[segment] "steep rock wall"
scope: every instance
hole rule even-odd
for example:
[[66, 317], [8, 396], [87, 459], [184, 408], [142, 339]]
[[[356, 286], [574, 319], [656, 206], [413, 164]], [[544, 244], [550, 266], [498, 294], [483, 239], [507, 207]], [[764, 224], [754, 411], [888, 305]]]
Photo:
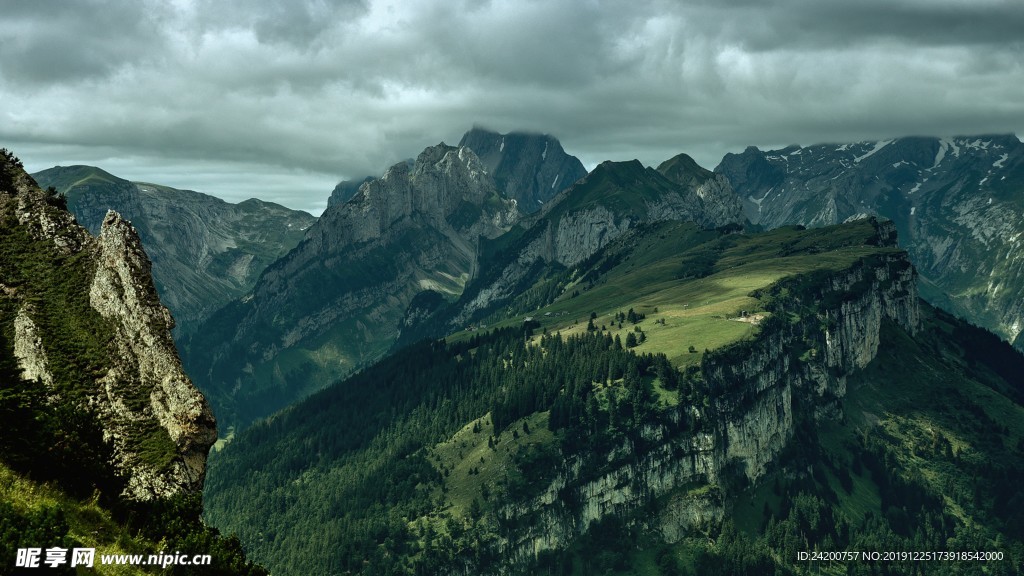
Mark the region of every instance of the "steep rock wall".
[[[42, 383], [52, 402], [72, 403], [74, 409], [93, 414], [114, 458], [108, 464], [126, 483], [122, 496], [142, 500], [200, 491], [203, 483], [207, 451], [216, 437], [214, 421], [205, 401], [182, 370], [170, 333], [174, 321], [159, 301], [150, 273], [150, 264], [133, 227], [114, 212], [107, 213], [99, 237], [92, 237], [63, 206], [61, 199], [42, 191], [17, 165], [4, 159], [3, 169], [13, 184], [0, 190], [0, 216], [8, 242], [20, 242], [21, 265], [9, 267], [15, 287], [3, 286], [4, 310], [12, 310], [13, 351], [25, 379]], [[78, 352], [70, 353], [76, 360], [69, 362], [68, 346], [81, 346], [90, 359], [82, 360]], [[97, 338], [92, 343], [80, 342], [84, 330]], [[67, 307], [57, 309], [47, 294], [61, 299]]]
[[492, 238], [506, 231], [519, 217], [515, 201], [501, 197], [485, 167], [470, 148], [439, 145], [426, 148], [413, 163], [402, 162], [390, 167], [382, 177], [364, 182], [350, 200], [329, 207], [296, 248], [266, 269], [250, 295], [223, 309], [189, 340], [185, 353], [187, 366], [216, 404], [222, 421], [241, 427], [271, 413], [382, 356], [399, 337], [404, 313], [419, 293], [429, 290], [453, 299], [459, 296], [468, 280], [476, 274], [480, 237]]
[[[916, 276], [904, 253], [894, 251], [888, 255], [863, 260], [847, 269], [810, 278], [799, 277], [777, 283], [770, 292], [794, 292], [795, 299], [780, 301], [772, 319], [764, 322], [757, 337], [705, 355], [701, 373], [713, 395], [708, 407], [678, 407], [669, 425], [649, 426], [642, 435], [654, 447], [638, 454], [631, 445], [621, 446], [608, 456], [611, 463], [617, 454], [632, 454], [626, 464], [604, 467], [596, 477], [577, 460], [570, 460], [540, 496], [502, 508], [499, 518], [515, 530], [506, 530], [499, 544], [501, 554], [513, 565], [529, 563], [541, 552], [561, 548], [586, 531], [591, 522], [612, 515], [626, 516], [667, 495], [669, 504], [648, 522], [668, 540], [675, 540], [690, 529], [719, 521], [724, 514], [729, 485], [741, 476], [751, 482], [763, 476], [793, 435], [797, 395], [815, 407], [815, 415], [829, 413], [817, 407], [827, 407], [845, 394], [847, 376], [869, 363], [877, 352], [882, 321], [890, 320], [912, 334], [920, 328]], [[794, 324], [789, 321], [787, 311], [791, 306], [813, 307], [815, 311]], [[718, 485], [692, 493], [680, 492], [685, 486]]]
[[[97, 397], [97, 405], [112, 429], [108, 434], [115, 440], [115, 454], [122, 469], [131, 470], [128, 489], [132, 496], [142, 500], [173, 494], [180, 490], [197, 491], [201, 489], [204, 477], [206, 455], [216, 436], [214, 420], [206, 401], [184, 373], [170, 334], [173, 322], [168, 310], [160, 303], [150, 276], [151, 265], [142, 248], [137, 232], [115, 212], [111, 211], [105, 216], [96, 247], [97, 267], [89, 293], [92, 307], [115, 325], [116, 336], [113, 343], [117, 360], [100, 382], [102, 392]], [[174, 444], [178, 454], [162, 471], [140, 464], [130, 448], [118, 441], [138, 418], [155, 418]], [[119, 400], [119, 391], [126, 385], [149, 391], [149, 404], [142, 411], [127, 409], [128, 404]]]

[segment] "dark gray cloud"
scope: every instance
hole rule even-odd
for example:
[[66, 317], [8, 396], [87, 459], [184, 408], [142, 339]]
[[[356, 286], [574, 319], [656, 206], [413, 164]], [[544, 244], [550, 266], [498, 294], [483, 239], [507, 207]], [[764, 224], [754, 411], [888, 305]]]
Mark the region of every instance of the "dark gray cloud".
[[253, 195], [314, 211], [322, 207], [335, 180], [375, 172], [442, 140], [452, 143], [475, 122], [500, 130], [531, 130], [554, 134], [589, 166], [606, 159], [638, 159], [651, 165], [684, 150], [710, 168], [726, 153], [746, 147], [882, 138], [910, 134], [1024, 133], [1023, 4], [996, 0], [741, 1], [513, 1], [427, 0], [416, 2], [302, 0], [178, 0], [171, 2], [7, 3], [0, 31], [0, 144], [14, 149], [33, 169], [74, 162], [98, 164], [122, 176], [202, 190], [235, 200]]
[[159, 10], [151, 10], [143, 3], [126, 3], [116, 6], [109, 2], [85, 0], [79, 2], [47, 3], [43, 5], [33, 2], [7, 2], [3, 7], [3, 16], [0, 20], [0, 71], [6, 81], [22, 84], [29, 90], [41, 84], [73, 82], [89, 79], [102, 79], [123, 66], [138, 62], [151, 48], [136, 49], [140, 42], [162, 44]]

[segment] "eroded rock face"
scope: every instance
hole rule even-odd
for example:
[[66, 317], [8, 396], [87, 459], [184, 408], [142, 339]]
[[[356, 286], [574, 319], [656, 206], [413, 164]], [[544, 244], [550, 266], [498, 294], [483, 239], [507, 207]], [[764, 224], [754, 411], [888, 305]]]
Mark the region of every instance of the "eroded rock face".
[[[656, 499], [672, 494], [670, 501], [647, 521], [671, 543], [690, 531], [717, 525], [725, 515], [729, 477], [740, 474], [753, 482], [765, 474], [794, 434], [794, 395], [810, 398], [817, 418], [828, 417], [830, 407], [846, 394], [846, 377], [867, 365], [876, 355], [883, 321], [891, 321], [913, 335], [920, 329], [916, 274], [905, 253], [895, 252], [878, 260], [866, 260], [832, 275], [809, 297], [822, 304], [816, 313], [795, 326], [767, 325], [754, 340], [707, 354], [702, 367], [705, 381], [719, 393], [707, 407], [680, 406], [672, 419], [689, 421], [693, 426], [650, 425], [641, 432], [652, 448], [639, 454], [628, 442], [609, 455], [609, 463], [615, 454], [633, 454], [626, 464], [606, 470], [598, 476], [584, 474], [581, 460], [571, 459], [543, 493], [524, 502], [514, 502], [499, 512], [516, 529], [505, 533], [499, 543], [501, 555], [512, 565], [529, 563], [541, 552], [563, 548], [588, 529], [591, 522], [613, 514], [624, 518]], [[803, 361], [791, 362], [793, 348], [811, 345]], [[890, 234], [889, 223], [878, 223], [878, 235], [883, 246]], [[679, 495], [678, 488], [691, 485], [705, 487]], [[565, 505], [566, 498], [577, 504]]]
[[42, 340], [38, 333], [36, 326], [29, 313], [31, 307], [25, 306], [19, 310], [14, 322], [15, 335], [14, 344], [14, 354], [18, 361], [24, 378], [31, 381], [38, 380], [50, 388], [53, 384], [53, 378], [48, 366], [48, 361]]
[[553, 260], [565, 266], [571, 266], [577, 264], [596, 252], [629, 229], [636, 219], [628, 216], [618, 217], [604, 206], [596, 206], [591, 208], [565, 214], [559, 220], [553, 235]]
[[230, 310], [232, 316], [211, 320], [210, 331], [223, 330], [227, 337], [204, 340], [202, 333], [192, 338], [187, 356], [190, 371], [216, 398], [219, 405], [237, 414], [237, 423], [247, 425], [253, 417], [262, 417], [384, 355], [398, 336], [406, 310], [420, 292], [430, 291], [452, 300], [460, 295], [467, 281], [476, 274], [480, 238], [493, 238], [504, 232], [520, 217], [515, 201], [503, 198], [479, 158], [468, 148], [441, 144], [425, 149], [412, 164], [403, 161], [389, 168], [381, 178], [365, 181], [348, 201], [329, 207], [295, 250], [268, 268], [250, 295]]
[[[45, 316], [47, 306], [31, 304], [46, 289], [32, 286], [36, 276], [23, 277], [17, 289], [5, 287], [1, 296], [12, 305], [5, 308], [17, 310], [12, 322], [14, 329], [13, 352], [25, 377], [49, 388], [51, 402], [73, 402], [75, 408], [94, 414], [114, 456], [110, 466], [127, 482], [122, 496], [142, 501], [202, 490], [207, 452], [216, 438], [215, 421], [204, 399], [183, 371], [170, 332], [174, 321], [159, 299], [150, 274], [151, 266], [134, 228], [116, 213], [108, 211], [99, 237], [90, 236], [55, 199], [39, 189], [27, 175], [20, 174], [11, 190], [0, 190], [0, 209], [16, 222], [33, 240], [37, 268], [47, 262], [64, 263], [69, 278], [91, 278], [91, 284], [65, 287], [73, 293], [88, 295], [88, 305], [61, 311], [56, 317]], [[100, 373], [92, 374], [55, 366], [50, 359], [63, 353], [51, 339], [60, 331], [67, 333], [98, 325], [110, 328], [109, 341], [103, 340], [92, 352], [91, 366], [102, 367]], [[62, 369], [59, 388], [55, 382], [56, 369]]]
[[[113, 342], [117, 361], [100, 383], [110, 402], [99, 402], [98, 407], [110, 420], [115, 430], [140, 418], [155, 418], [177, 448], [178, 453], [166, 470], [156, 471], [137, 465], [129, 448], [123, 447], [115, 452], [123, 467], [133, 470], [128, 489], [133, 497], [144, 500], [181, 491], [199, 491], [204, 478], [206, 454], [216, 438], [215, 422], [206, 401], [184, 373], [170, 334], [173, 323], [170, 313], [160, 302], [149, 274], [151, 266], [134, 228], [114, 211], [106, 214], [97, 244], [97, 268], [89, 291], [91, 304], [102, 316], [113, 322], [117, 336]], [[127, 410], [127, 403], [119, 402], [117, 390], [126, 384], [149, 391], [149, 405], [141, 411]], [[117, 449], [118, 432], [110, 431]]]

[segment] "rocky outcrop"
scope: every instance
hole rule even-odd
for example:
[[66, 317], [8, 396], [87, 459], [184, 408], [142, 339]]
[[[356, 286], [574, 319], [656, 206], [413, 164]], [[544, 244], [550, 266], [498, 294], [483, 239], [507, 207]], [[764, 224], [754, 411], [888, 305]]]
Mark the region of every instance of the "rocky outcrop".
[[[502, 507], [499, 517], [502, 524], [516, 529], [503, 531], [499, 552], [515, 566], [530, 562], [542, 551], [562, 548], [589, 528], [591, 522], [613, 514], [627, 519], [656, 499], [668, 498], [656, 517], [634, 516], [672, 542], [694, 529], [716, 525], [726, 512], [730, 487], [759, 480], [771, 467], [794, 433], [795, 409], [812, 409], [812, 417], [824, 418], [833, 412], [827, 409], [845, 394], [847, 377], [868, 364], [876, 355], [883, 322], [893, 322], [913, 335], [920, 326], [915, 272], [904, 253], [894, 250], [882, 256], [865, 258], [845, 270], [802, 276], [781, 281], [762, 295], [768, 297], [785, 292], [789, 296], [777, 300], [770, 319], [763, 321], [757, 337], [706, 354], [700, 371], [712, 398], [706, 407], [679, 406], [666, 423], [649, 425], [641, 432], [647, 449], [625, 444], [608, 454], [608, 465], [598, 472], [585, 468], [582, 458], [570, 459], [540, 496]], [[789, 310], [800, 310], [802, 321], [791, 325]], [[887, 235], [887, 224], [879, 224], [879, 239]], [[631, 458], [616, 458], [615, 454], [630, 454]]]
[[459, 144], [474, 151], [496, 183], [499, 190], [507, 198], [515, 200], [523, 213], [534, 213], [559, 193], [587, 174], [586, 169], [577, 158], [566, 153], [557, 139], [549, 135], [516, 132], [500, 134], [479, 127], [475, 127], [463, 136]]
[[[95, 415], [104, 440], [112, 449], [113, 461], [108, 463], [126, 483], [123, 496], [139, 501], [197, 492], [202, 488], [207, 451], [216, 438], [215, 423], [206, 402], [183, 371], [170, 332], [173, 322], [169, 312], [160, 302], [150, 274], [150, 262], [133, 227], [114, 212], [107, 212], [99, 238], [89, 235], [62, 206], [62, 199], [40, 190], [23, 172], [10, 189], [0, 190], [0, 206], [9, 242], [22, 242], [19, 257], [32, 273], [16, 279], [17, 288], [4, 289], [1, 311], [16, 310], [13, 319], [0, 319], [13, 325], [13, 352], [26, 379], [46, 385], [51, 402], [71, 403], [75, 410]], [[43, 298], [57, 298], [63, 303], [61, 308]], [[86, 333], [95, 341], [81, 342]], [[4, 165], [5, 172], [16, 169], [13, 165]]]
[[49, 370], [48, 359], [36, 326], [28, 312], [31, 307], [25, 306], [19, 310], [14, 322], [14, 354], [17, 359], [24, 378], [31, 381], [38, 381], [52, 389], [53, 383], [53, 377]]
[[752, 147], [740, 154], [727, 154], [715, 171], [729, 180], [741, 198], [747, 218], [769, 228], [783, 224], [828, 225], [869, 214], [885, 216], [894, 222], [903, 244], [924, 280], [921, 290], [927, 299], [1003, 336], [1012, 343], [1024, 329], [1024, 259], [1019, 248], [1024, 229], [1024, 210], [1019, 199], [1024, 188], [1024, 144], [1015, 135], [942, 138], [913, 138], [839, 145], [831, 144], [763, 151]]
[[205, 194], [146, 183], [129, 182], [91, 166], [67, 166], [48, 169], [33, 175], [43, 188], [51, 186], [66, 195], [68, 206], [78, 222], [93, 234], [99, 234], [108, 210], [115, 210], [133, 224], [153, 265], [152, 274], [162, 301], [171, 311], [176, 320], [175, 337], [189, 333], [214, 311], [250, 290], [265, 268], [296, 245], [316, 219], [305, 212], [291, 210], [278, 205], [253, 199], [235, 205]]
[[708, 486], [697, 490], [676, 494], [670, 497], [665, 507], [658, 516], [656, 529], [667, 543], [675, 543], [695, 530], [705, 533], [711, 533], [724, 520], [725, 502], [721, 490], [714, 486]]
[[[170, 495], [181, 489], [197, 492], [202, 487], [207, 452], [216, 439], [215, 422], [206, 401], [184, 373], [170, 334], [173, 321], [169, 312], [160, 302], [150, 279], [150, 264], [134, 227], [111, 210], [105, 217], [96, 249], [97, 264], [89, 294], [92, 307], [115, 326], [114, 348], [117, 360], [99, 383], [102, 394], [97, 402], [100, 412], [109, 423], [107, 430], [115, 442], [115, 454], [122, 468], [132, 470], [128, 489], [135, 498], [144, 499]], [[129, 446], [118, 446], [118, 439], [131, 434], [130, 429], [139, 418], [155, 418], [176, 448], [178, 454], [163, 471], [141, 465]], [[119, 391], [127, 386], [149, 391], [149, 404], [141, 410], [127, 410], [128, 403], [121, 401]]]

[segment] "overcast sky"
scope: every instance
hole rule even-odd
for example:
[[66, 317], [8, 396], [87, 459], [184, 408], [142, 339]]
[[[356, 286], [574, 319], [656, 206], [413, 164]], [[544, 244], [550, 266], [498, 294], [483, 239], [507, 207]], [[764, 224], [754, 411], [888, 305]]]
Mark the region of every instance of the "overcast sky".
[[734, 0], [588, 2], [443, 0], [358, 2], [278, 0], [66, 1], [4, 0], [0, 23], [0, 145], [12, 149], [32, 172], [58, 164], [92, 164], [122, 177], [199, 190], [233, 201], [255, 196], [319, 214], [337, 180], [376, 173], [440, 140], [453, 145], [474, 123], [500, 131], [524, 130], [551, 133], [589, 168], [603, 160], [639, 159], [650, 166], [683, 151], [712, 169], [726, 152], [745, 149], [906, 136], [1024, 132], [1024, 3], [1019, 0]]

